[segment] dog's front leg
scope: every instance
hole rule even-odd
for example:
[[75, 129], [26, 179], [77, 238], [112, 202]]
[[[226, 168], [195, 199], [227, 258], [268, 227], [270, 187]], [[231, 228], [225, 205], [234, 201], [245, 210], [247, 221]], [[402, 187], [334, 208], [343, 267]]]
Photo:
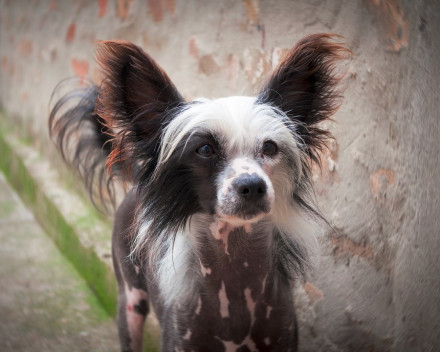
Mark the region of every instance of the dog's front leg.
[[147, 294], [146, 291], [140, 290], [135, 288], [129, 289], [126, 283], [124, 283], [124, 287], [119, 287], [118, 300], [118, 326], [120, 342], [122, 351], [142, 352], [143, 333], [143, 329], [146, 316], [148, 312]]
[[129, 258], [130, 246], [130, 235], [127, 231], [130, 227], [133, 217], [133, 192], [129, 193], [116, 214], [113, 234], [112, 251], [113, 263], [118, 285], [118, 312], [117, 319], [121, 351], [142, 352], [144, 322], [149, 310], [146, 281], [143, 271], [140, 266]]
[[121, 351], [142, 352], [143, 332], [144, 322], [149, 310], [147, 293], [146, 289], [142, 284], [142, 280], [138, 279], [140, 275], [139, 270], [134, 264], [125, 257], [118, 257], [119, 248], [114, 248], [113, 253], [115, 260], [114, 266], [118, 283], [118, 307], [117, 322], [121, 347]]

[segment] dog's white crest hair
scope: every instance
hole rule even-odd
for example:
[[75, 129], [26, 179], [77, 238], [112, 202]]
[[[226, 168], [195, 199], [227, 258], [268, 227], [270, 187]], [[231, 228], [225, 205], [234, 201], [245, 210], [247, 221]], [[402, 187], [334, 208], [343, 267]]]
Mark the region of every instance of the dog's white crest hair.
[[[197, 99], [171, 121], [162, 134], [162, 140], [159, 157], [159, 167], [169, 159], [179, 144], [185, 139], [189, 140], [192, 133], [196, 131], [203, 131], [222, 134], [227, 140], [228, 145], [243, 150], [250, 145], [246, 142], [251, 142], [252, 148], [255, 141], [274, 138], [278, 141], [282, 140], [288, 145], [296, 146], [302, 142], [300, 138], [294, 138], [291, 132], [295, 130], [295, 124], [280, 110], [270, 105], [257, 103], [256, 97], [234, 96], [212, 100], [202, 98]], [[298, 153], [300, 149], [296, 148]]]

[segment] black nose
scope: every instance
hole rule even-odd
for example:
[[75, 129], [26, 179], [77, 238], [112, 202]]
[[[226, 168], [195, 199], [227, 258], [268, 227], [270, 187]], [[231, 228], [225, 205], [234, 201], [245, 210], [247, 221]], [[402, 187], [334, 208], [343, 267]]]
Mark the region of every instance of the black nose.
[[238, 195], [243, 198], [249, 201], [254, 201], [258, 200], [266, 195], [267, 188], [266, 183], [262, 178], [255, 174], [249, 175], [251, 174], [246, 174], [239, 177], [233, 182], [233, 186], [234, 186]]

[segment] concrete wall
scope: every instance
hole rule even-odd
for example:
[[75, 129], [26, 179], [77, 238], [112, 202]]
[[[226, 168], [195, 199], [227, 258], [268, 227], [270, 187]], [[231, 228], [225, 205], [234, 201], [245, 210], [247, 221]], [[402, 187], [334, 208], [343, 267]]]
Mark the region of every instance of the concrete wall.
[[307, 283], [298, 285], [296, 296], [300, 326], [301, 347], [303, 351], [435, 351], [440, 343], [440, 186], [440, 115], [437, 108], [440, 71], [439, 57], [440, 7], [437, 1], [383, 0], [348, 1], [338, 0], [232, 0], [212, 1], [182, 0], [10, 1], [0, 0], [0, 102], [10, 118], [22, 126], [44, 152], [50, 155], [54, 150], [47, 146], [46, 119], [51, 89], [63, 78], [74, 75], [100, 79], [93, 57], [96, 40], [117, 39], [131, 40], [140, 45], [160, 63], [187, 99], [201, 96], [214, 97], [256, 93], [263, 79], [278, 62], [281, 55], [304, 35], [319, 32], [335, 32], [343, 35], [354, 54], [346, 66], [348, 73], [343, 82], [346, 90], [344, 103], [329, 126], [337, 139], [323, 157], [323, 171], [316, 173], [317, 195], [321, 210], [338, 231], [337, 236], [326, 230], [317, 231], [320, 247], [319, 263]]

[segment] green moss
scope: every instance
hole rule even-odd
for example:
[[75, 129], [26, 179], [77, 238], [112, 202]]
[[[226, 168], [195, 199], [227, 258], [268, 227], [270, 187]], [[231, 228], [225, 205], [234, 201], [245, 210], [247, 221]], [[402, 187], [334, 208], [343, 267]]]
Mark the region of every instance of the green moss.
[[[87, 231], [103, 219], [102, 215], [92, 207], [88, 208], [86, 214], [70, 223], [66, 220], [57, 207], [44, 193], [39, 187], [36, 181], [28, 171], [22, 160], [16, 155], [7, 142], [5, 137], [11, 133], [12, 129], [0, 111], [0, 167], [9, 182], [16, 190], [27, 206], [33, 211], [36, 218], [49, 236], [53, 239], [59, 249], [85, 280], [96, 296], [89, 296], [89, 303], [97, 314], [104, 320], [107, 313], [115, 317], [117, 304], [117, 296], [116, 281], [113, 273], [105, 263], [98, 256], [93, 249], [85, 247], [78, 238], [77, 230]], [[151, 352], [159, 350], [158, 337], [146, 330], [144, 342], [144, 351]], [[71, 177], [66, 177], [68, 189], [77, 189], [77, 183]], [[14, 211], [6, 206], [3, 209], [0, 205], [0, 211]], [[110, 234], [111, 230], [109, 225], [108, 231], [105, 235]]]
[[16, 208], [15, 204], [8, 202], [1, 202], [0, 205], [0, 217], [6, 217], [14, 212]]
[[[38, 220], [49, 236], [51, 236], [61, 251], [69, 260], [86, 280], [88, 284], [97, 296], [103, 306], [109, 314], [115, 315], [116, 311], [116, 283], [113, 275], [105, 263], [101, 261], [92, 248], [86, 248], [80, 243], [75, 230], [71, 224], [69, 224], [52, 201], [45, 196], [20, 159], [16, 157], [4, 137], [5, 128], [2, 128], [0, 135], [0, 167], [5, 174], [7, 179], [24, 201], [32, 210]], [[93, 223], [92, 215], [80, 221], [81, 228], [86, 228], [89, 224]]]

